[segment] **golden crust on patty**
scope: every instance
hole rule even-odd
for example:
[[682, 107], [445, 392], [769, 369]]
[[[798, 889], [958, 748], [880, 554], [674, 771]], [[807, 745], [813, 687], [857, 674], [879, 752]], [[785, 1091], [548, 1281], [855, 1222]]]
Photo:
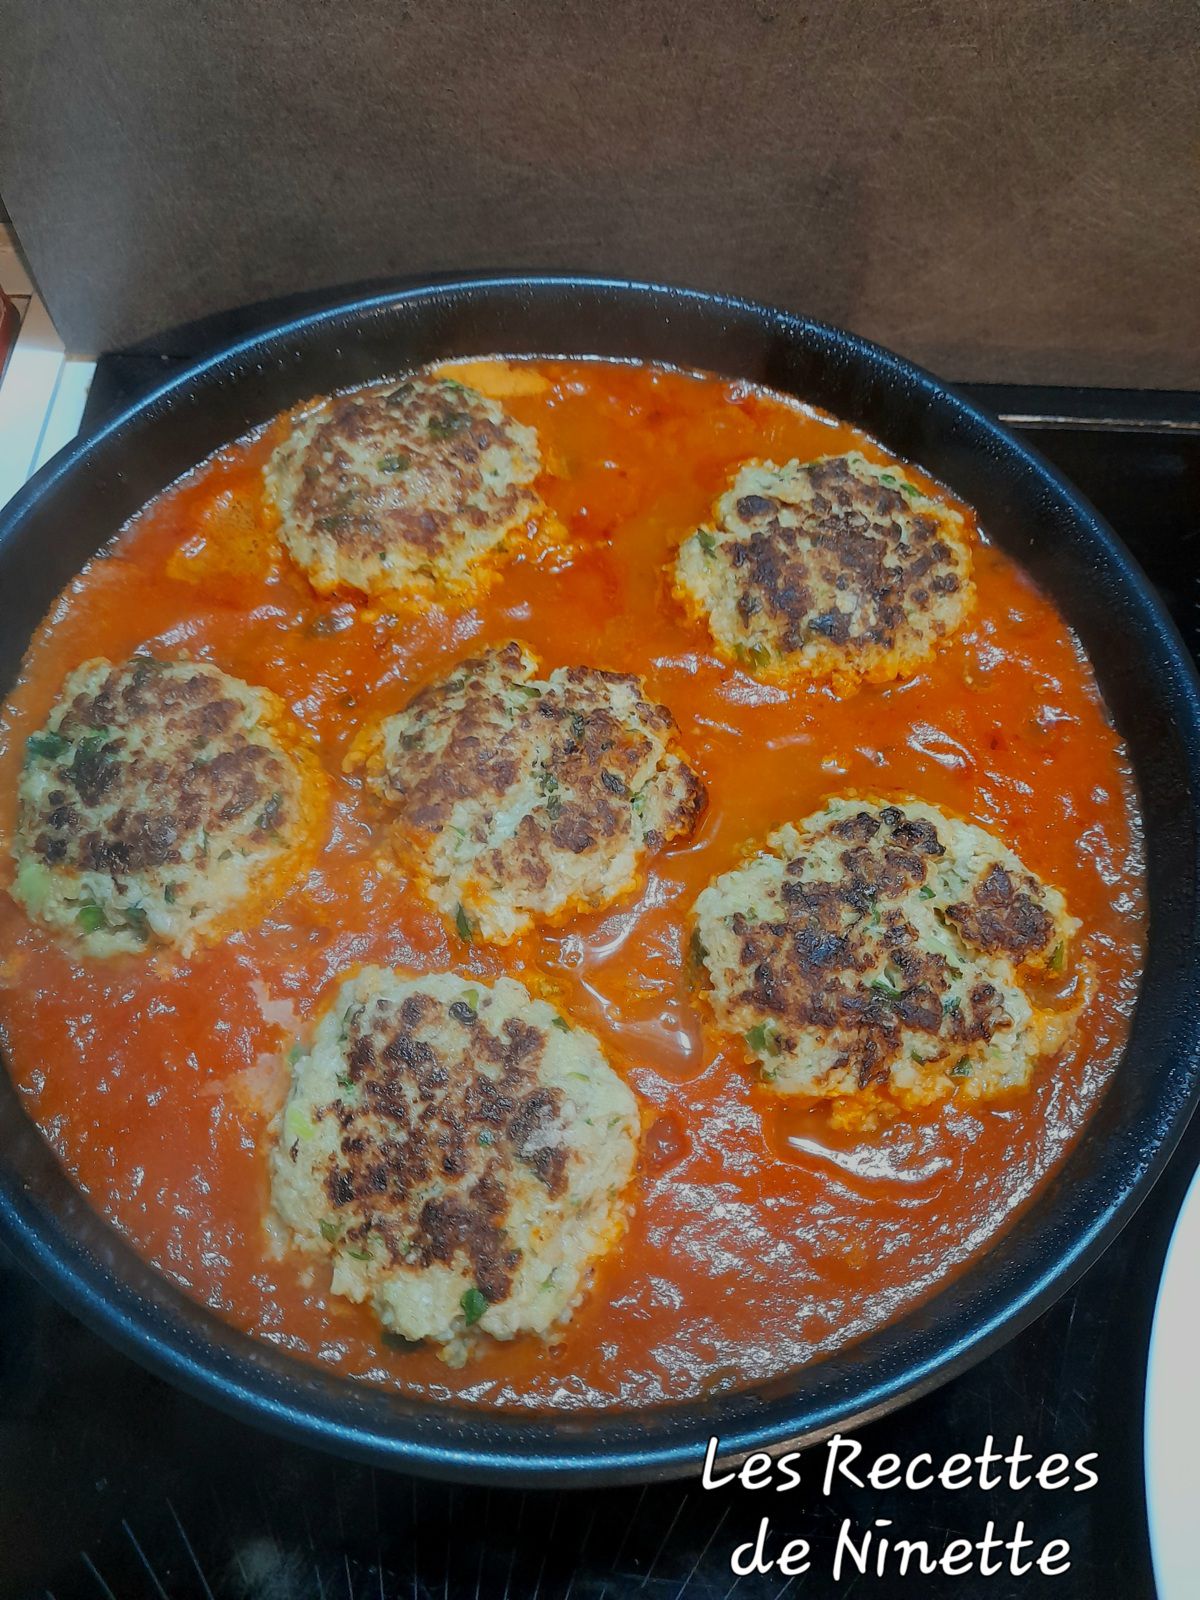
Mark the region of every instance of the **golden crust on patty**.
[[1040, 882], [1009, 849], [985, 831], [915, 800], [894, 803], [851, 796], [831, 799], [821, 811], [770, 836], [763, 848], [703, 890], [694, 907], [694, 949], [709, 979], [708, 997], [721, 1028], [741, 1034], [768, 1082], [780, 1094], [876, 1098], [880, 1089], [904, 1106], [932, 1103], [952, 1093], [983, 1099], [1029, 1082], [1035, 1059], [1062, 1047], [1074, 1015], [1040, 1003], [1038, 995], [1061, 971], [1076, 927], [1059, 891]]
[[407, 1340], [436, 1340], [449, 1361], [461, 1360], [480, 1333], [504, 1340], [525, 1331], [544, 1334], [569, 1319], [589, 1280], [594, 1262], [622, 1233], [640, 1123], [635, 1097], [605, 1061], [596, 1040], [507, 977], [490, 986], [448, 973], [415, 978], [369, 968], [345, 982], [319, 1022], [311, 1048], [294, 1061], [292, 1093], [282, 1114], [271, 1162], [274, 1210], [295, 1246], [333, 1260], [332, 1292], [370, 1303], [384, 1325]]
[[906, 675], [931, 656], [940, 641], [957, 628], [972, 606], [971, 556], [962, 515], [910, 485], [901, 468], [882, 468], [855, 452], [802, 463], [748, 462], [714, 507], [712, 525], [698, 530], [682, 543], [675, 568], [675, 593], [693, 620], [704, 620], [722, 653], [762, 679], [785, 679], [797, 676], [828, 679], [843, 693], [861, 681], [886, 681]]
[[30, 738], [20, 782], [14, 894], [34, 918], [93, 954], [108, 955], [165, 942], [184, 949], [251, 923], [309, 869], [316, 855], [327, 812], [327, 784], [311, 743], [274, 694], [245, 684], [204, 663], [161, 660], [143, 653], [116, 667], [102, 658], [86, 662], [70, 674], [44, 726]]
[[485, 564], [503, 554], [504, 541], [523, 527], [540, 507], [532, 486], [541, 468], [536, 432], [514, 421], [499, 403], [452, 379], [417, 375], [404, 382], [329, 398], [297, 420], [289, 437], [275, 450], [263, 471], [267, 494], [281, 516], [280, 538], [316, 589], [324, 594], [346, 586], [370, 595], [467, 591], [483, 582]]
[[347, 770], [362, 768], [368, 785], [395, 813], [396, 837], [415, 864], [426, 892], [467, 938], [475, 931], [490, 942], [508, 942], [537, 920], [556, 920], [571, 910], [606, 906], [636, 885], [647, 858], [692, 833], [706, 802], [705, 787], [676, 750], [677, 729], [668, 709], [649, 701], [639, 678], [586, 667], [559, 668], [539, 680], [537, 658], [516, 642], [461, 663], [448, 677], [423, 689], [402, 712], [361, 733], [347, 760]]

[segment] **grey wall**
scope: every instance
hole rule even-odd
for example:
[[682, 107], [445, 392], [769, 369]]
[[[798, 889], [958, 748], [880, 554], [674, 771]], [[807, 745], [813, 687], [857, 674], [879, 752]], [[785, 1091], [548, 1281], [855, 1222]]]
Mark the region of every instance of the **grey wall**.
[[957, 377], [1178, 386], [1200, 384], [1200, 33], [1194, 0], [646, 0], [407, 0], [103, 0], [0, 0], [0, 188], [53, 313], [71, 347], [101, 349], [237, 301], [368, 276], [446, 267], [540, 265], [612, 271], [734, 289], [849, 325]]

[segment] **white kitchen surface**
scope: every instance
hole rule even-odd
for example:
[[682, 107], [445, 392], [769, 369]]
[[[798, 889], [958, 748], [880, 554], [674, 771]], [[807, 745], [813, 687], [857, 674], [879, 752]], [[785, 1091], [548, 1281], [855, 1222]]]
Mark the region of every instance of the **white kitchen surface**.
[[1146, 1392], [1145, 1455], [1148, 1510], [1154, 1569], [1160, 1600], [1195, 1600], [1200, 1594], [1200, 1332], [1200, 1172], [1189, 1189], [1170, 1244], [1156, 1308], [1150, 1348]]
[[67, 354], [43, 304], [30, 281], [10, 230], [0, 225], [0, 288], [16, 303], [21, 319], [17, 341], [0, 382], [0, 505], [10, 499], [32, 473], [75, 436], [79, 428], [95, 365], [92, 358]]

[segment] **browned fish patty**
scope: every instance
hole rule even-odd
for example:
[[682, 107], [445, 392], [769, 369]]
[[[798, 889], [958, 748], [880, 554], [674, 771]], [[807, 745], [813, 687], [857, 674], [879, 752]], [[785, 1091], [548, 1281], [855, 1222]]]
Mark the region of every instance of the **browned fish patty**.
[[903, 1104], [924, 1104], [956, 1091], [978, 1099], [1028, 1082], [1036, 1059], [1061, 1043], [1070, 1014], [1047, 1007], [1038, 997], [1038, 981], [1061, 970], [1076, 927], [1059, 890], [1042, 883], [1006, 846], [982, 829], [915, 800], [894, 803], [849, 796], [830, 800], [823, 810], [770, 836], [742, 865], [714, 880], [695, 902], [695, 938], [715, 1015], [723, 1028], [742, 1036], [767, 1081], [779, 1092], [837, 1098], [884, 1086]]
[[542, 679], [534, 655], [515, 642], [459, 664], [449, 676], [421, 690], [404, 711], [359, 735], [348, 760], [349, 770], [363, 769], [369, 787], [394, 811], [397, 834], [418, 869], [428, 896], [469, 935], [506, 943], [537, 920], [555, 920], [572, 909], [604, 907], [634, 886], [648, 858], [692, 832], [707, 800], [703, 784], [677, 751], [677, 728], [668, 709], [649, 700], [639, 678], [581, 666], [557, 669]]
[[272, 1159], [274, 1209], [292, 1244], [333, 1260], [333, 1292], [369, 1302], [385, 1325], [406, 1338], [437, 1340], [449, 1360], [459, 1360], [479, 1332], [506, 1339], [522, 1331], [545, 1333], [569, 1317], [586, 1286], [592, 1263], [622, 1232], [641, 1119], [633, 1095], [605, 1060], [595, 1039], [508, 977], [490, 986], [449, 973], [413, 977], [369, 968], [346, 981], [319, 1021], [311, 1047], [298, 1056]]
[[274, 451], [265, 469], [266, 492], [281, 516], [280, 538], [320, 593], [346, 586], [369, 595], [471, 590], [539, 507], [532, 485], [541, 467], [536, 433], [512, 419], [500, 404], [451, 379], [417, 375], [402, 383], [329, 398], [296, 421], [289, 437]]
[[249, 923], [309, 868], [317, 850], [327, 808], [327, 786], [311, 743], [275, 695], [237, 680], [208, 664], [138, 655], [119, 665], [96, 658], [73, 671], [42, 729], [30, 738], [19, 788], [20, 811], [14, 849], [18, 867], [15, 893], [33, 916], [96, 954], [112, 954], [164, 941], [185, 948]]
[[693, 618], [705, 621], [720, 651], [757, 676], [769, 679], [800, 675], [827, 679], [843, 690], [862, 680], [882, 681], [905, 675], [931, 656], [939, 641], [956, 629], [973, 604], [970, 549], [962, 516], [909, 483], [900, 467], [883, 469], [856, 453], [779, 467], [769, 462], [745, 464], [714, 508], [713, 521], [682, 542], [675, 569], [675, 593]]

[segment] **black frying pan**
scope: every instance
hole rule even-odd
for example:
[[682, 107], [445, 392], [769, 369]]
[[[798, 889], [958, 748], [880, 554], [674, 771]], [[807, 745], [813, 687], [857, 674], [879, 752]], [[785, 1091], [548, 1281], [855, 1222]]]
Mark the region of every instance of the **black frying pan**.
[[801, 397], [865, 429], [895, 453], [919, 463], [977, 509], [990, 536], [1031, 571], [1079, 634], [1134, 763], [1145, 820], [1151, 921], [1147, 969], [1128, 1047], [1106, 1095], [1062, 1168], [985, 1255], [913, 1310], [838, 1354], [740, 1392], [633, 1412], [521, 1417], [411, 1399], [317, 1369], [233, 1329], [150, 1268], [74, 1188], [0, 1073], [0, 1236], [69, 1308], [132, 1355], [191, 1391], [266, 1427], [348, 1455], [445, 1477], [555, 1484], [631, 1480], [696, 1472], [708, 1436], [718, 1434], [724, 1455], [805, 1440], [870, 1419], [956, 1374], [1018, 1331], [1070, 1285], [1129, 1218], [1171, 1152], [1200, 1091], [1200, 941], [1197, 937], [1200, 707], [1196, 677], [1174, 628], [1127, 551], [1056, 471], [976, 408], [920, 370], [846, 333], [755, 304], [699, 293], [592, 279], [507, 277], [386, 289], [328, 300], [198, 362], [45, 467], [0, 515], [0, 672], [11, 685], [31, 633], [61, 588], [135, 510], [211, 452], [311, 394], [359, 384], [434, 359], [490, 353], [590, 354], [645, 359], [743, 377]]

